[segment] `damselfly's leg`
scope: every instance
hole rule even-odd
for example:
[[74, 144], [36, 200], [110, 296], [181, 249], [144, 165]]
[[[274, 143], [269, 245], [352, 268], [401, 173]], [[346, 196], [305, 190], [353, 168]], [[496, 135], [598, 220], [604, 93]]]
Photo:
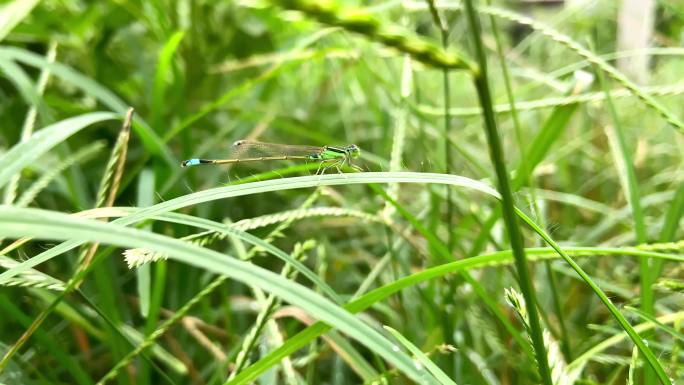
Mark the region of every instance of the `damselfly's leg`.
[[331, 165], [330, 160], [324, 160], [320, 162], [318, 169], [316, 172], [316, 175], [323, 175], [330, 166], [325, 166], [326, 164]]
[[351, 157], [346, 157], [344, 161], [347, 165], [357, 171], [362, 172], [363, 170], [362, 168], [352, 163]]
[[342, 172], [340, 166], [340, 165], [344, 163], [344, 160], [341, 161], [339, 160], [332, 162], [330, 165], [325, 168], [325, 170], [332, 168], [335, 168], [338, 172], [338, 173], [342, 174]]
[[322, 162], [320, 162], [315, 174], [316, 175], [320, 175], [320, 173], [322, 169], [324, 162], [323, 160]]
[[339, 162], [335, 161], [331, 161], [333, 162], [328, 162], [326, 166], [323, 167], [321, 171], [321, 175], [325, 174], [327, 170], [331, 168], [331, 167], [335, 167], [335, 165]]

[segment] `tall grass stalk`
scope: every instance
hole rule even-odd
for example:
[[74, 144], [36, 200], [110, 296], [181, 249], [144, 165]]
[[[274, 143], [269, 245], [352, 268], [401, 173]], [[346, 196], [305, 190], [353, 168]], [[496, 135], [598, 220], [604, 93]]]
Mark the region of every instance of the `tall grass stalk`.
[[323, 2], [311, 0], [272, 0], [272, 2], [288, 9], [298, 10], [323, 23], [340, 27], [367, 36], [371, 41], [376, 41], [410, 55], [416, 60], [438, 68], [469, 69], [473, 66], [464, 55], [458, 52], [447, 52], [431, 42], [425, 40], [408, 31], [389, 25], [379, 20], [369, 12], [363, 9], [355, 8], [341, 8], [332, 2]]
[[[628, 203], [634, 223], [635, 238], [637, 244], [647, 243], [647, 235], [644, 217], [641, 206], [641, 201], [638, 183], [631, 153], [626, 142], [625, 132], [613, 103], [608, 86], [601, 71], [597, 69], [597, 75], [601, 86], [606, 95], [606, 103], [613, 125], [605, 128], [606, 134], [616, 166], [622, 189]], [[654, 293], [652, 285], [657, 278], [650, 258], [640, 258], [640, 304], [643, 311], [650, 315], [654, 314]], [[645, 372], [644, 384], [649, 385], [654, 383], [653, 371], [649, 367]], [[633, 363], [630, 367], [630, 383], [637, 363], [636, 353], [639, 351], [634, 346], [633, 353]]]
[[[443, 147], [445, 167], [445, 173], [450, 175], [451, 171], [450, 130], [451, 118], [450, 114], [451, 102], [449, 71], [446, 67], [442, 69], [443, 104], [444, 118], [443, 134], [444, 147]], [[448, 26], [448, 22], [439, 13], [435, 4], [434, 0], [426, 0], [428, 4], [433, 21], [440, 33], [442, 47], [445, 51], [448, 46], [449, 31]], [[447, 241], [447, 246], [451, 252], [453, 249], [453, 205], [451, 197], [451, 190], [447, 188], [446, 195], [446, 203], [447, 207], [446, 218], [446, 225], [448, 234]]]
[[[510, 106], [511, 119], [515, 130], [515, 135], [518, 147], [519, 154], [521, 154], [521, 163], [522, 172], [519, 171], [519, 180], [524, 180], [529, 187], [530, 197], [537, 221], [543, 218], [539, 205], [534, 181], [531, 173], [525, 167], [526, 163], [522, 158], [526, 151], [523, 138], [523, 133], [514, 96], [505, 53], [503, 51], [503, 45], [501, 40], [496, 18], [490, 15], [489, 19], [496, 46], [496, 51], [499, 58], [506, 93]], [[549, 261], [545, 261], [544, 263], [548, 278], [548, 282], [551, 290], [554, 308], [559, 323], [561, 334], [561, 346], [566, 359], [571, 359], [571, 350], [569, 342], [569, 338], [563, 313], [561, 309], [560, 298], [554, 274]], [[487, 0], [488, 5], [491, 5], [491, 0]]]
[[482, 32], [477, 14], [472, 0], [465, 0], [465, 8], [479, 69], [480, 70], [472, 73], [473, 81], [478, 94], [479, 101], [483, 112], [484, 126], [489, 146], [490, 156], [497, 175], [498, 186], [502, 202], [502, 211], [516, 263], [519, 284], [526, 302], [527, 312], [529, 316], [530, 332], [542, 382], [546, 385], [552, 385], [551, 375], [548, 363], [541, 326], [536, 306], [537, 300], [525, 255], [522, 236], [515, 213], [511, 188], [500, 138], [496, 122], [496, 118], [490, 93], [487, 69], [487, 62], [481, 35]]

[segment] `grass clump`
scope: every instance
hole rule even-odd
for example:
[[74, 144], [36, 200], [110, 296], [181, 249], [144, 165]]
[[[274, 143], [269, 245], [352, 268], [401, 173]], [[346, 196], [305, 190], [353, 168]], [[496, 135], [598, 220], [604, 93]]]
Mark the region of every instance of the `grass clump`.
[[[0, 383], [234, 384], [265, 383], [310, 384], [668, 384], [682, 378], [682, 287], [684, 190], [681, 85], [683, 9], [670, 3], [656, 6], [653, 46], [620, 52], [618, 5], [604, 4], [548, 9], [538, 3], [524, 8], [497, 1], [350, 3], [329, 1], [149, 2], [67, 3], [11, 0], [0, 11], [0, 139], [0, 310]], [[322, 146], [359, 145], [361, 172], [315, 174], [318, 163], [286, 161], [180, 168], [182, 158], [224, 158], [238, 139]], [[638, 84], [614, 60], [639, 55], [650, 55], [649, 84]]]

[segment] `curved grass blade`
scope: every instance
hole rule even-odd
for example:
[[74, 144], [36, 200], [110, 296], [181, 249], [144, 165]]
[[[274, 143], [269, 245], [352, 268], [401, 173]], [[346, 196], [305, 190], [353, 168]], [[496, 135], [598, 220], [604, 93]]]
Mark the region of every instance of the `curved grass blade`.
[[[430, 183], [466, 187], [498, 198], [498, 192], [485, 183], [461, 176], [426, 173], [404, 172], [396, 172], [388, 173], [380, 172], [375, 173], [335, 174], [277, 179], [215, 188], [190, 194], [163, 202], [139, 211], [134, 214], [111, 221], [116, 224], [129, 225], [152, 218], [157, 215], [165, 213], [185, 207], [215, 200], [248, 195], [272, 191], [278, 191], [311, 187], [356, 184], [401, 182], [399, 183], [417, 183], [421, 184]], [[66, 241], [0, 274], [0, 283], [25, 270], [36, 266], [54, 257], [79, 246], [83, 242], [71, 241]]]
[[[605, 339], [585, 352], [568, 365], [568, 370], [583, 368], [589, 360], [603, 351], [623, 341], [629, 336], [626, 332], [622, 332]], [[680, 311], [655, 318], [654, 320], [661, 324], [673, 323], [679, 321], [684, 320], [684, 311]], [[637, 325], [633, 328], [640, 333], [647, 332], [657, 327], [658, 325], [650, 321], [648, 321]]]
[[151, 126], [157, 130], [161, 129], [161, 120], [166, 110], [164, 100], [164, 96], [166, 92], [167, 85], [166, 84], [171, 68], [172, 59], [185, 35], [185, 31], [177, 31], [169, 38], [163, 47], [159, 55], [154, 80], [151, 107]]
[[[506, 316], [499, 308], [498, 302], [491, 298], [482, 285], [467, 271], [460, 271], [459, 273], [464, 280], [471, 285], [474, 291], [485, 304], [487, 309], [492, 313], [510, 334], [515, 341], [528, 356], [530, 360], [534, 360], [534, 354], [529, 347], [529, 343], [513, 325]], [[440, 241], [435, 234], [424, 226], [406, 209], [396, 201], [389, 196], [384, 190], [371, 185], [374, 189], [387, 203], [392, 205], [427, 241], [431, 248], [438, 254], [441, 264], [452, 260], [452, 254], [443, 242]]]
[[[52, 62], [41, 56], [29, 51], [16, 47], [9, 47], [5, 46], [0, 48], [0, 58], [13, 60], [31, 66], [43, 69], [48, 69], [52, 75], [65, 81], [93, 96], [112, 110], [121, 114], [125, 114], [128, 109], [128, 105], [112, 92], [95, 81], [65, 65], [57, 62]], [[146, 151], [159, 156], [175, 169], [177, 166], [178, 162], [173, 156], [168, 148], [145, 121], [138, 117], [134, 119], [133, 129], [141, 139]]]
[[[487, 184], [461, 176], [426, 173], [403, 172], [379, 173], [334, 174], [319, 176], [307, 176], [274, 180], [217, 188], [190, 194], [158, 204], [142, 210], [135, 214], [112, 221], [111, 223], [124, 226], [139, 222], [160, 214], [192, 205], [224, 198], [267, 192], [326, 185], [340, 185], [397, 182], [406, 183], [434, 183], [465, 187], [479, 191], [498, 199], [500, 194]], [[568, 256], [549, 236], [521, 211], [516, 209], [516, 215], [526, 223], [550, 245], [580, 276], [591, 288], [618, 321], [654, 368], [664, 375], [664, 371], [652, 352], [643, 342], [624, 317], [606, 295], [573, 259]], [[0, 274], [0, 282], [41, 263], [53, 257], [76, 247], [83, 243], [79, 241], [67, 241], [22, 263], [16, 267]]]
[[284, 8], [300, 11], [322, 23], [340, 27], [346, 30], [366, 36], [369, 40], [378, 42], [399, 51], [410, 55], [417, 61], [439, 68], [473, 70], [474, 64], [460, 52], [448, 51], [441, 48], [435, 44], [411, 32], [380, 21], [369, 11], [361, 8], [341, 7], [333, 2], [324, 2], [309, 0], [272, 0], [270, 1]]
[[48, 122], [51, 120], [51, 116], [40, 95], [36, 86], [25, 71], [13, 61], [0, 58], [0, 71], [4, 73], [8, 80], [12, 82], [28, 106], [34, 107], [39, 112], [43, 122]]
[[0, 8], [0, 42], [4, 39], [10, 31], [24, 19], [38, 3], [40, 0], [17, 0], [3, 4]]
[[626, 306], [625, 309], [633, 312], [646, 321], [653, 323], [655, 327], [669, 334], [673, 337], [679, 340], [684, 342], [684, 334], [678, 331], [673, 328], [666, 325], [659, 321], [653, 316], [642, 311], [636, 308], [630, 306]]
[[545, 240], [545, 242], [555, 249], [562, 258], [566, 261], [594, 292], [608, 309], [642, 354], [648, 363], [654, 371], [663, 385], [670, 385], [670, 381], [658, 359], [642, 338], [620, 312], [608, 297], [589, 276], [564, 250], [528, 217], [523, 212], [516, 208], [517, 215]]
[[28, 140], [14, 146], [0, 158], [0, 187], [4, 186], [14, 174], [28, 166], [46, 152], [63, 141], [70, 136], [90, 125], [103, 121], [116, 119], [120, 117], [118, 114], [107, 112], [95, 112], [86, 114], [71, 118], [66, 119], [51, 125], [37, 132]]
[[166, 253], [175, 260], [209, 271], [231, 277], [246, 284], [255, 286], [272, 293], [290, 303], [300, 307], [316, 318], [334, 326], [384, 358], [413, 380], [423, 383], [440, 384], [425, 371], [417, 369], [410, 357], [393, 349], [394, 345], [379, 333], [348, 312], [312, 291], [279, 275], [246, 262], [231, 258], [226, 258], [223, 254], [202, 248], [171, 238], [111, 223], [104, 223], [44, 210], [7, 207], [0, 212], [0, 235], [10, 237], [20, 237], [27, 236], [61, 240], [76, 239], [80, 241], [100, 242], [122, 247], [140, 247]]
[[[19, 141], [26, 141], [33, 133], [39, 109], [37, 104], [32, 104], [26, 113], [22, 127]], [[18, 187], [21, 176], [20, 174], [15, 174], [10, 180], [4, 191], [4, 204], [11, 204], [16, 197]], [[47, 69], [43, 69], [40, 74], [37, 81], [37, 87], [36, 92], [39, 96], [43, 95], [49, 79], [50, 73]], [[57, 43], [52, 41], [49, 46], [46, 56], [47, 60], [54, 61], [57, 53]], [[52, 117], [44, 114], [43, 119], [48, 123], [52, 123]], [[42, 98], [37, 101], [43, 103]]]
[[224, 235], [234, 236], [275, 256], [284, 262], [291, 265], [298, 271], [304, 275], [331, 299], [341, 305], [343, 302], [339, 295], [317, 275], [302, 263], [280, 249], [272, 245], [249, 233], [242, 231], [235, 227], [223, 224], [210, 220], [192, 216], [174, 213], [169, 213], [166, 218], [174, 222], [209, 230]]
[[518, 23], [529, 26], [554, 40], [559, 43], [564, 45], [599, 68], [611, 78], [615, 80], [630, 91], [648, 107], [654, 110], [666, 120], [671, 125], [684, 134], [684, 123], [674, 114], [639, 86], [630, 80], [623, 74], [603, 59], [581, 45], [569, 37], [544, 24], [533, 19], [510, 11], [505, 9], [489, 6], [487, 7], [479, 7], [481, 12]]
[[[506, 265], [510, 265], [513, 261], [511, 250], [505, 250], [448, 263], [427, 269], [399, 279], [382, 287], [375, 289], [345, 305], [345, 309], [353, 313], [360, 312], [406, 288], [434, 279], [469, 270]], [[328, 331], [330, 327], [322, 323], [318, 322], [288, 339], [284, 344], [241, 372], [236, 378], [227, 385], [240, 385], [249, 383], [255, 379], [262, 373], [278, 363], [283, 358], [304, 347], [313, 340]], [[596, 255], [630, 255], [640, 257], [647, 256], [667, 260], [672, 260], [684, 262], [684, 256], [657, 253], [631, 248], [600, 248], [570, 247], [565, 250], [573, 254], [584, 255], [588, 252], [592, 252]], [[530, 248], [525, 250], [530, 256], [530, 260], [545, 260], [558, 257], [556, 250], [552, 248]]]
[[456, 385], [456, 383], [447, 376], [434, 362], [430, 360], [428, 356], [407, 339], [398, 331], [388, 326], [383, 327], [396, 339], [413, 354], [418, 363], [419, 363], [428, 369], [439, 381], [443, 385]]

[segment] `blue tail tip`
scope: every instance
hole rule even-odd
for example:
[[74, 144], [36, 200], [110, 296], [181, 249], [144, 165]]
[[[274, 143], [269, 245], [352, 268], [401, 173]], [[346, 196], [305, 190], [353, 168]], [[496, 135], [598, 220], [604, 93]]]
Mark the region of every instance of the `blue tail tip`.
[[186, 160], [181, 163], [182, 168], [183, 167], [185, 167], [197, 165], [201, 164], [200, 159], [194, 158], [192, 159]]

